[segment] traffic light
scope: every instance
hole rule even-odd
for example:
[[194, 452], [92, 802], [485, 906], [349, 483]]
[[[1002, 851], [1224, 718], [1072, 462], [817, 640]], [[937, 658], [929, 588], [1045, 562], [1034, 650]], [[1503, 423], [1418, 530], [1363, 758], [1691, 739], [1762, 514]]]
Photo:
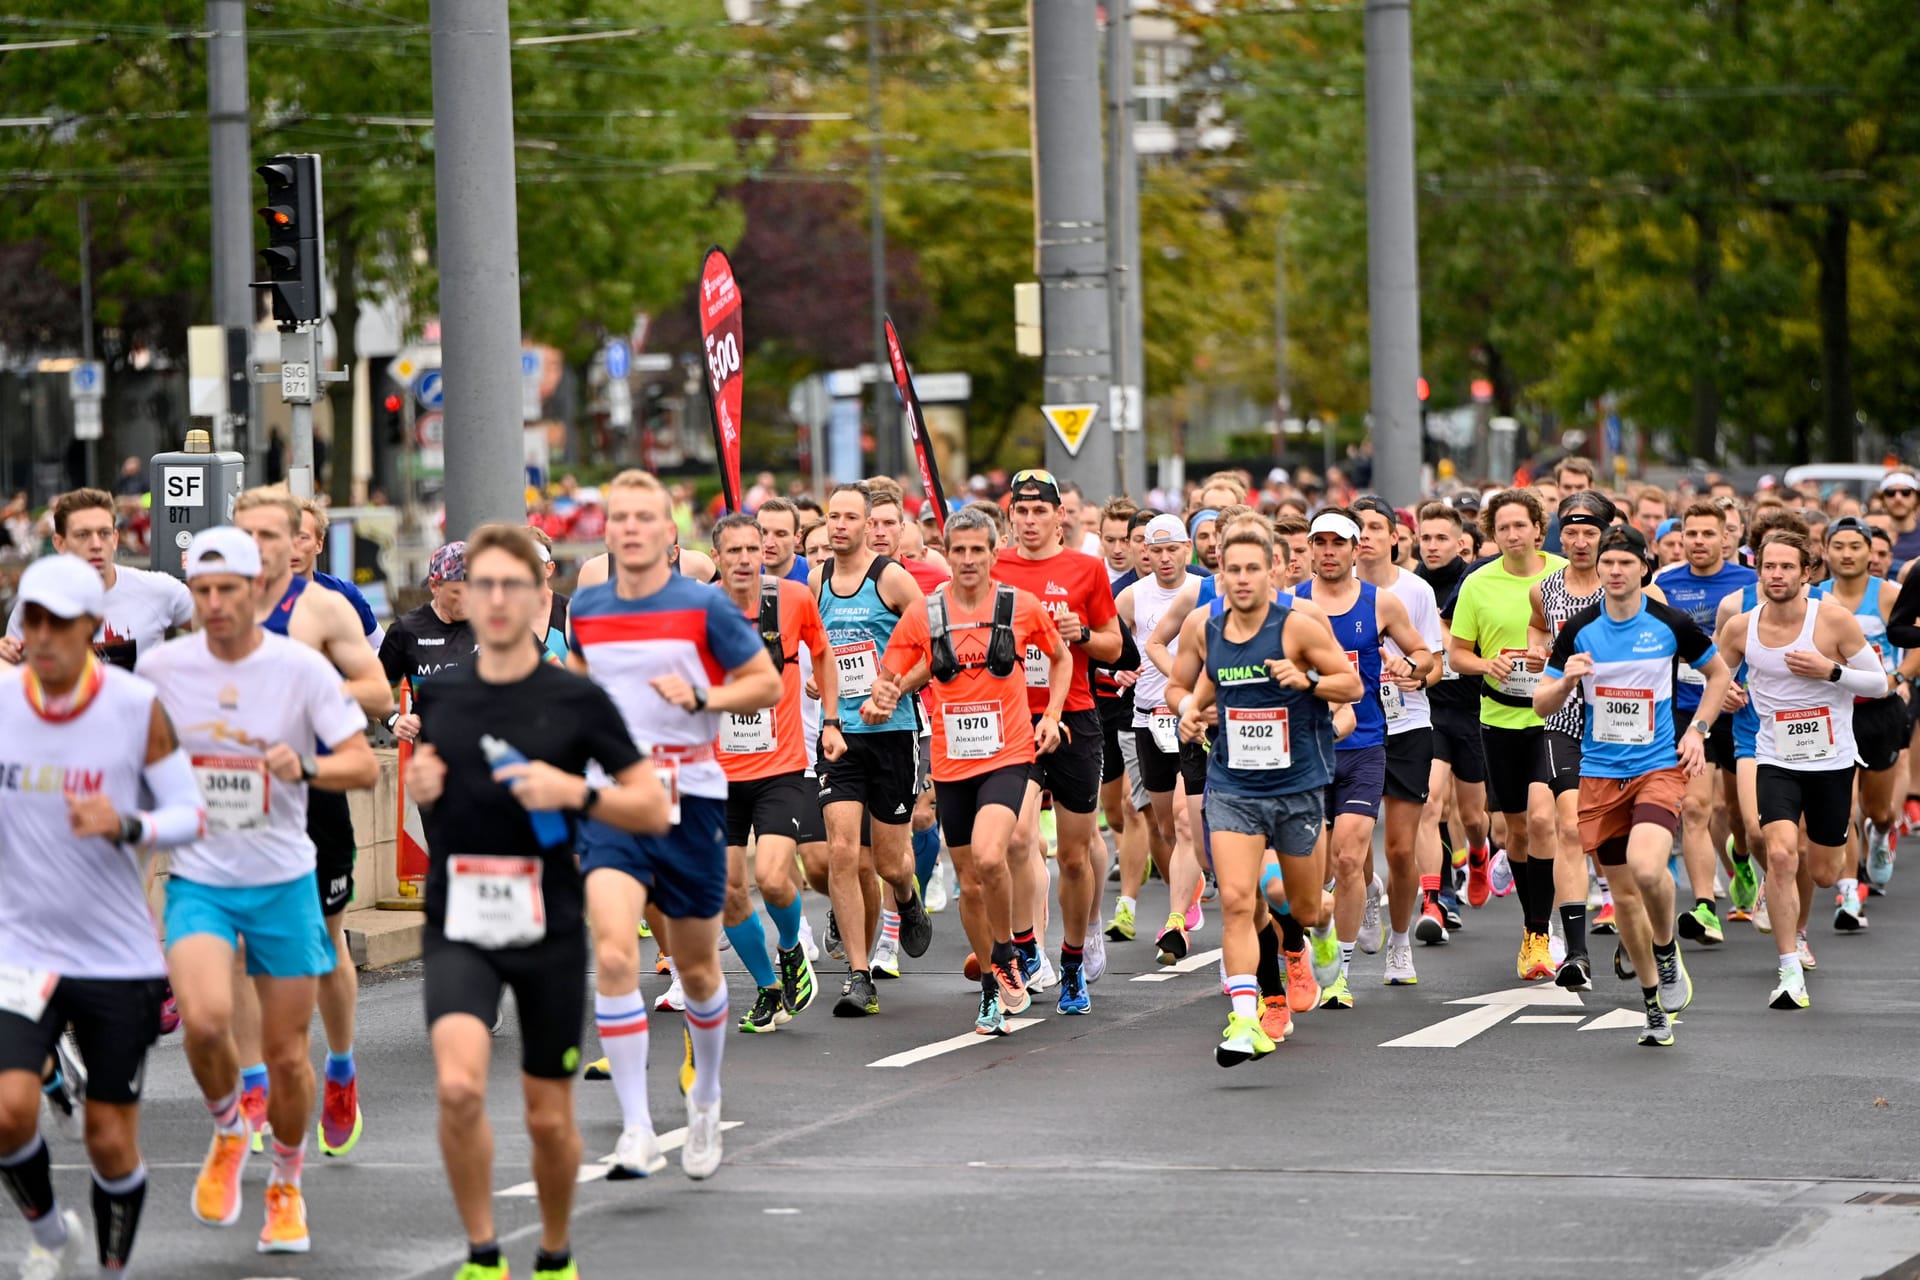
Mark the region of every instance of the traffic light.
[[380, 427], [388, 444], [396, 447], [405, 444], [405, 431], [403, 413], [404, 401], [399, 393], [388, 393], [381, 404]]
[[322, 319], [324, 270], [320, 157], [313, 154], [285, 154], [275, 156], [255, 170], [265, 180], [267, 204], [258, 211], [267, 225], [268, 247], [259, 253], [265, 278], [253, 282], [254, 287], [271, 289], [273, 317], [284, 328]]

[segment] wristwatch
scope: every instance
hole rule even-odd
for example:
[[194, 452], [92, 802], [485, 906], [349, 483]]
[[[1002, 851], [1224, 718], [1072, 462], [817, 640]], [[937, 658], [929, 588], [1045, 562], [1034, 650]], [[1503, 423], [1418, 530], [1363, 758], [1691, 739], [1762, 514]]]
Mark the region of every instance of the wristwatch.
[[703, 687], [694, 687], [692, 691], [695, 703], [695, 712], [704, 711], [708, 706], [709, 690]]
[[1827, 678], [1829, 682], [1837, 683], [1841, 680], [1843, 673], [1843, 667], [1836, 662]]
[[1305, 673], [1308, 683], [1309, 689], [1315, 689], [1321, 681], [1322, 677], [1317, 669], [1309, 667]]
[[822, 718], [821, 723], [822, 729], [829, 727], [837, 729], [843, 729], [842, 722], [838, 717]]
[[1689, 729], [1697, 733], [1704, 739], [1709, 738], [1712, 731], [1711, 723], [1703, 719], [1697, 719], [1690, 724]]
[[301, 780], [306, 783], [311, 783], [316, 779], [318, 771], [318, 762], [315, 756], [308, 754], [299, 757]]
[[588, 783], [584, 791], [583, 800], [578, 812], [583, 816], [590, 814], [599, 802], [604, 788]]

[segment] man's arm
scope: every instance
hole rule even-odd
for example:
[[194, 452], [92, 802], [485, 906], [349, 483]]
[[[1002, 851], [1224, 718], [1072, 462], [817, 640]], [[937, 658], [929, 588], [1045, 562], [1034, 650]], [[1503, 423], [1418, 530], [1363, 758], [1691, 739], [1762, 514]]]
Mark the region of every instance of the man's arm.
[[1427, 646], [1426, 640], [1413, 625], [1404, 603], [1392, 592], [1381, 592], [1376, 595], [1376, 624], [1402, 651], [1412, 679], [1424, 684], [1427, 675], [1437, 661]]
[[394, 711], [393, 694], [382, 665], [367, 642], [357, 613], [345, 598], [331, 591], [322, 590], [303, 594], [300, 605], [320, 650], [343, 676], [345, 689], [370, 717], [383, 721]]
[[1296, 667], [1304, 665], [1318, 673], [1319, 679], [1312, 687], [1315, 695], [1330, 703], [1355, 703], [1365, 696], [1365, 682], [1329, 632], [1318, 628], [1300, 629], [1288, 626], [1285, 638], [1290, 659]]
[[1181, 634], [1181, 629], [1188, 617], [1195, 611], [1200, 579], [1190, 576], [1190, 580], [1179, 589], [1149, 637], [1144, 650], [1145, 657], [1163, 673], [1171, 675], [1174, 665], [1169, 647]]
[[1552, 648], [1552, 640], [1549, 625], [1544, 613], [1543, 599], [1540, 585], [1536, 582], [1529, 587], [1529, 597], [1531, 612], [1528, 627], [1528, 647]]
[[884, 602], [898, 615], [902, 615], [913, 602], [925, 598], [918, 584], [909, 572], [897, 562], [889, 565], [883, 572], [877, 584], [878, 592]]
[[707, 710], [741, 714], [767, 709], [777, 704], [781, 693], [781, 678], [773, 668], [770, 656], [762, 648], [746, 662], [728, 672], [724, 683], [708, 690]]

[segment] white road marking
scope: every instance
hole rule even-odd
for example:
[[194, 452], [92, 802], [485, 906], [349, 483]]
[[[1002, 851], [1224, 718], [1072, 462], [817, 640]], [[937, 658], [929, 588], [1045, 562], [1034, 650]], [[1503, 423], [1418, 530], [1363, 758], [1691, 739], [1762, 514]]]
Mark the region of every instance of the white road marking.
[[1512, 1020], [1517, 1024], [1540, 1025], [1577, 1025], [1584, 1020], [1585, 1015], [1576, 1014], [1574, 1015], [1524, 1015], [1516, 1017]]
[[[969, 1032], [870, 1062], [869, 1067], [886, 1068], [902, 1068], [975, 1045], [994, 1042], [1002, 1037], [986, 1036]], [[1005, 1026], [1010, 1033], [1026, 1027], [1039, 1024], [1044, 1019], [1017, 1017], [1006, 1019]]]
[[1207, 965], [1215, 963], [1221, 955], [1219, 947], [1192, 954], [1159, 972], [1136, 975], [1130, 980], [1136, 982], [1158, 982], [1167, 981], [1180, 974], [1193, 972]]
[[1604, 1030], [1637, 1029], [1644, 1026], [1644, 1014], [1625, 1009], [1620, 1009], [1611, 1011], [1591, 1020], [1581, 1027], [1581, 1031]]
[[[592, 1163], [582, 1165], [578, 1171], [577, 1183], [582, 1184], [605, 1179], [612, 1166], [613, 1156], [609, 1154]], [[658, 1135], [659, 1150], [665, 1155], [684, 1146], [687, 1131], [684, 1127]], [[495, 1192], [496, 1198], [533, 1198], [538, 1194], [535, 1182], [529, 1181]], [[723, 1133], [741, 1127], [742, 1121], [722, 1121], [721, 1128]]]
[[1578, 994], [1550, 985], [1506, 989], [1447, 1002], [1454, 1005], [1463, 1004], [1481, 1006], [1384, 1043], [1380, 1047], [1454, 1048], [1464, 1044], [1529, 1006], [1581, 1006]]

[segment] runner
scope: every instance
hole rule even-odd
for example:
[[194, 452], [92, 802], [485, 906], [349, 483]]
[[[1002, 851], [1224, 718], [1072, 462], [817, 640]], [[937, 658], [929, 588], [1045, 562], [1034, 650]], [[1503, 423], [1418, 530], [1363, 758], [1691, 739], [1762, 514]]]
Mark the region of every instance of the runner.
[[[823, 698], [837, 701], [836, 674], [823, 624], [810, 592], [803, 584], [763, 573], [765, 536], [753, 516], [735, 514], [718, 521], [711, 534], [725, 592], [744, 616], [752, 620], [781, 678], [780, 702], [766, 710], [723, 717], [717, 754], [728, 781], [727, 815], [728, 887], [722, 922], [735, 951], [758, 987], [755, 1003], [739, 1024], [741, 1032], [770, 1033], [813, 1003], [816, 977], [801, 945], [802, 910], [794, 877], [799, 837], [814, 824], [818, 786], [807, 777], [808, 759], [804, 743], [801, 649], [810, 650]], [[747, 848], [752, 835], [754, 879], [776, 931], [775, 963], [769, 963], [765, 934], [748, 895]], [[823, 728], [822, 750], [830, 761], [844, 753], [846, 742], [837, 728]]]
[[293, 573], [344, 597], [354, 610], [367, 641], [376, 654], [383, 644], [385, 632], [366, 597], [352, 581], [318, 571], [318, 562], [327, 545], [330, 520], [327, 506], [314, 498], [296, 498], [301, 514], [301, 521], [293, 542], [291, 557]]
[[836, 926], [851, 969], [833, 1011], [836, 1017], [864, 1017], [880, 1011], [869, 962], [882, 903], [866, 880], [873, 875], [892, 887], [899, 905], [901, 946], [913, 958], [924, 954], [931, 941], [932, 923], [915, 886], [909, 832], [920, 770], [917, 714], [913, 700], [902, 700], [886, 713], [871, 718], [870, 693], [898, 619], [913, 602], [925, 598], [906, 569], [867, 548], [872, 500], [860, 484], [841, 484], [829, 496], [827, 520], [833, 559], [813, 571], [810, 584], [833, 648], [838, 680], [837, 705], [822, 725], [840, 729], [848, 748], [843, 755], [822, 761], [820, 791], [829, 842], [830, 936]]
[[647, 1010], [638, 986], [638, 927], [651, 900], [663, 915], [660, 933], [685, 995], [687, 1039], [695, 1070], [686, 1094], [686, 1134], [681, 1163], [688, 1176], [701, 1180], [714, 1174], [722, 1159], [720, 1075], [729, 997], [716, 950], [726, 893], [725, 812], [726, 778], [713, 753], [722, 713], [748, 714], [777, 704], [782, 684], [759, 637], [723, 593], [671, 572], [666, 556], [674, 535], [666, 490], [653, 475], [629, 469], [609, 481], [607, 539], [615, 566], [613, 580], [575, 594], [570, 625], [573, 670], [593, 677], [617, 705], [635, 742], [650, 750], [670, 798], [671, 829], [659, 836], [634, 835], [590, 818], [579, 842], [595, 951], [596, 1022], [624, 1119], [609, 1178], [644, 1178], [664, 1167], [647, 1100]]
[[[1030, 1004], [1023, 960], [1014, 943], [1013, 892], [1007, 845], [1028, 795], [1033, 756], [1056, 750], [1062, 742], [1060, 715], [1070, 693], [1073, 658], [1050, 616], [1031, 593], [994, 581], [997, 531], [990, 517], [968, 508], [952, 516], [946, 528], [953, 581], [929, 597], [909, 604], [891, 635], [869, 698], [877, 715], [888, 716], [916, 685], [924, 687], [934, 728], [932, 769], [939, 813], [960, 886], [960, 916], [976, 957], [986, 956], [975, 1032], [984, 1035], [1005, 1034], [1005, 1015], [1022, 1013]], [[1019, 655], [1037, 650], [1048, 657], [1049, 712], [1035, 720], [1028, 712], [1028, 686]], [[1063, 980], [1060, 1012], [1085, 1014], [1087, 1006], [1069, 1008]]]
[[[1463, 928], [1456, 896], [1456, 871], [1464, 866], [1469, 903], [1483, 906], [1491, 895], [1485, 752], [1479, 726], [1479, 695], [1475, 682], [1462, 680], [1451, 664], [1450, 623], [1458, 588], [1471, 567], [1461, 553], [1465, 528], [1459, 512], [1445, 501], [1424, 503], [1419, 512], [1420, 565], [1414, 570], [1435, 592], [1447, 645], [1440, 654], [1441, 677], [1429, 690], [1434, 749], [1428, 804], [1421, 819], [1438, 840], [1422, 839], [1421, 886], [1429, 901], [1437, 903], [1448, 932]], [[1463, 839], [1456, 844], [1449, 836], [1449, 802], [1457, 812]]]
[[[1470, 572], [1460, 584], [1453, 609], [1448, 655], [1460, 676], [1480, 680], [1480, 716], [1491, 807], [1506, 817], [1507, 860], [1522, 905], [1524, 935], [1515, 970], [1524, 981], [1554, 976], [1547, 933], [1553, 913], [1555, 825], [1542, 719], [1533, 711], [1532, 698], [1547, 653], [1528, 642], [1532, 586], [1566, 561], [1537, 550], [1546, 522], [1539, 502], [1528, 489], [1508, 489], [1493, 496], [1481, 514], [1481, 531], [1497, 544], [1501, 558]], [[1469, 899], [1476, 897], [1476, 882], [1470, 879]]]
[[[468, 665], [477, 649], [465, 602], [465, 543], [453, 542], [440, 547], [431, 557], [428, 580], [430, 601], [400, 616], [385, 637], [378, 654], [390, 684], [396, 686], [406, 679], [416, 687], [431, 676]], [[401, 716], [391, 727], [402, 740], [411, 741], [417, 736], [417, 716]]]
[[1315, 851], [1327, 815], [1322, 790], [1333, 785], [1333, 729], [1326, 704], [1364, 699], [1366, 691], [1357, 668], [1322, 626], [1288, 625], [1295, 608], [1273, 594], [1274, 547], [1271, 538], [1258, 528], [1242, 525], [1227, 530], [1221, 546], [1227, 608], [1183, 645], [1167, 689], [1179, 708], [1181, 733], [1193, 741], [1206, 736], [1207, 710], [1217, 706], [1220, 731], [1210, 754], [1206, 807], [1219, 877], [1225, 986], [1233, 1007], [1214, 1060], [1225, 1068], [1269, 1054], [1291, 1029], [1291, 1016], [1275, 1019], [1276, 1036], [1260, 1020], [1260, 934], [1268, 930], [1263, 865], [1270, 847], [1278, 853], [1285, 896], [1282, 927], [1295, 936], [1290, 951], [1300, 950], [1300, 928], [1320, 924], [1323, 892]]
[[[1037, 833], [1042, 793], [1051, 793], [1055, 818], [1062, 936], [1059, 1011], [1083, 1014], [1091, 1009], [1084, 968], [1085, 935], [1100, 898], [1091, 854], [1104, 761], [1101, 720], [1092, 695], [1090, 663], [1118, 661], [1123, 647], [1112, 593], [1100, 559], [1062, 546], [1061, 496], [1052, 473], [1030, 468], [1013, 476], [1009, 510], [1016, 545], [998, 554], [993, 579], [1026, 590], [1040, 601], [1073, 651], [1072, 683], [1064, 702], [1064, 719], [1056, 718], [1059, 746], [1037, 753], [1026, 798], [1008, 855], [1013, 897], [1014, 946], [1022, 955], [1028, 987], [1043, 991], [1056, 976], [1041, 949], [1050, 880]], [[1036, 723], [1059, 710], [1044, 648], [1024, 650], [1029, 706]]]
[[[1674, 938], [1673, 880], [1667, 870], [1687, 776], [1706, 772], [1705, 744], [1732, 678], [1711, 640], [1680, 610], [1642, 597], [1642, 556], [1625, 529], [1607, 531], [1587, 550], [1565, 543], [1566, 533], [1586, 533], [1587, 526], [1568, 524], [1563, 503], [1563, 543], [1581, 571], [1597, 566], [1605, 601], [1579, 609], [1561, 624], [1533, 707], [1550, 725], [1577, 688], [1584, 704], [1578, 808], [1582, 843], [1613, 876], [1618, 932], [1637, 974], [1657, 976], [1653, 985], [1641, 984], [1646, 1023], [1638, 1038], [1641, 1045], [1671, 1046], [1673, 1018], [1692, 1001], [1692, 984]], [[1682, 662], [1701, 674], [1705, 682], [1695, 717], [1678, 735], [1674, 732], [1675, 669]], [[1578, 965], [1585, 980], [1585, 952], [1575, 953], [1570, 929], [1568, 962], [1561, 969], [1560, 986], [1575, 987], [1565, 976]], [[1543, 581], [1549, 612], [1579, 588]], [[1575, 506], [1575, 519], [1593, 514]]]
[[763, 502], [754, 512], [754, 518], [763, 536], [762, 550], [765, 573], [776, 578], [790, 579], [802, 585], [807, 583], [809, 566], [801, 553], [799, 509], [789, 500], [776, 497]]
[[186, 578], [196, 600], [198, 632], [163, 645], [141, 659], [139, 673], [153, 682], [190, 758], [208, 807], [207, 835], [173, 851], [165, 918], [169, 966], [183, 1020], [187, 1057], [215, 1125], [211, 1145], [194, 1190], [193, 1213], [205, 1225], [232, 1226], [242, 1210], [241, 1178], [251, 1146], [240, 1099], [242, 1066], [233, 1033], [232, 967], [240, 946], [259, 1001], [262, 1056], [269, 1073], [272, 1170], [259, 1252], [306, 1253], [311, 1245], [300, 1183], [314, 1092], [308, 1040], [318, 978], [332, 972], [338, 960], [321, 915], [313, 842], [305, 832], [308, 789], [340, 791], [373, 787], [380, 769], [365, 736], [366, 715], [327, 660], [300, 643], [265, 631], [255, 614], [262, 569], [260, 549], [244, 530], [222, 526], [195, 534], [186, 553]]
[[[1726, 558], [1727, 511], [1713, 499], [1700, 499], [1687, 506], [1681, 516], [1681, 535], [1687, 561], [1660, 572], [1654, 580], [1673, 606], [1688, 614], [1702, 630], [1714, 625], [1721, 599], [1755, 581], [1755, 571]], [[1709, 946], [1723, 942], [1724, 932], [1716, 911], [1716, 862], [1714, 829], [1719, 769], [1733, 770], [1733, 749], [1730, 720], [1709, 744], [1708, 759], [1714, 768], [1689, 778], [1683, 812], [1682, 851], [1694, 904], [1684, 911], [1678, 925], [1682, 938]], [[1683, 674], [1675, 703], [1677, 716], [1690, 718], [1700, 698], [1699, 682]]]
[[1853, 697], [1881, 696], [1887, 676], [1854, 616], [1839, 606], [1805, 598], [1801, 592], [1812, 554], [1807, 540], [1789, 532], [1768, 533], [1760, 550], [1760, 606], [1726, 622], [1717, 641], [1727, 662], [1748, 664], [1750, 697], [1758, 720], [1756, 743], [1758, 807], [1766, 846], [1768, 908], [1779, 958], [1779, 981], [1769, 998], [1770, 1007], [1785, 1010], [1810, 1006], [1796, 936], [1786, 923], [1797, 920], [1802, 907], [1798, 879], [1803, 820], [1813, 885], [1825, 890], [1840, 882], [1851, 820], [1856, 747], [1853, 732]]
[[[1900, 654], [1889, 639], [1887, 625], [1899, 593], [1895, 584], [1868, 572], [1873, 544], [1870, 527], [1852, 516], [1831, 522], [1825, 535], [1826, 563], [1833, 576], [1821, 585], [1821, 595], [1853, 614], [1887, 675], [1885, 695], [1855, 699], [1853, 727], [1858, 757], [1858, 805], [1863, 825], [1864, 863], [1868, 880], [1877, 888], [1885, 888], [1893, 871], [1893, 844], [1899, 812], [1896, 782], [1901, 755], [1910, 736], [1907, 677], [1900, 672]], [[1835, 929], [1854, 932], [1867, 926], [1859, 889], [1848, 898], [1843, 880], [1842, 899], [1835, 913]]]
[[[1133, 733], [1134, 687], [1140, 672], [1141, 656], [1131, 628], [1121, 620], [1121, 653], [1112, 663], [1092, 662], [1093, 694], [1102, 729], [1102, 763], [1100, 805], [1118, 857], [1118, 867], [1110, 859], [1107, 841], [1096, 832], [1090, 844], [1094, 887], [1090, 924], [1085, 943], [1085, 969], [1088, 982], [1096, 982], [1106, 969], [1106, 936], [1100, 886], [1112, 877], [1127, 882], [1126, 865], [1136, 867], [1134, 883], [1136, 896], [1148, 853], [1147, 818], [1135, 809], [1131, 779], [1135, 749]], [[1130, 537], [1130, 522], [1138, 510], [1128, 498], [1118, 498], [1101, 511], [1100, 538], [1111, 592], [1117, 605], [1118, 595], [1139, 578]]]
[[[408, 769], [407, 790], [419, 805], [430, 851], [423, 950], [426, 1017], [435, 1061], [443, 1161], [469, 1243], [469, 1259], [456, 1280], [505, 1280], [509, 1272], [495, 1233], [492, 1174], [494, 1139], [486, 1104], [492, 1028], [505, 987], [514, 991], [521, 1037], [521, 1085], [542, 1222], [533, 1280], [578, 1280], [570, 1253], [568, 1220], [582, 1154], [571, 1089], [583, 1031], [588, 944], [574, 842], [584, 815], [633, 834], [662, 833], [668, 828], [668, 803], [657, 776], [635, 747], [609, 697], [598, 685], [549, 663], [524, 637], [540, 620], [544, 565], [525, 529], [490, 524], [468, 539], [470, 612], [480, 648], [471, 666], [435, 680], [422, 692], [422, 737]], [[588, 781], [591, 762], [616, 780], [604, 786]]]
[[18, 614], [24, 640], [24, 669], [0, 681], [0, 773], [7, 795], [0, 807], [0, 1052], [0, 1178], [26, 1219], [32, 1240], [19, 1273], [26, 1278], [80, 1274], [83, 1243], [78, 1213], [61, 1209], [55, 1194], [48, 1146], [37, 1129], [44, 1064], [69, 1026], [87, 1068], [85, 1128], [98, 1261], [103, 1275], [119, 1275], [130, 1260], [147, 1187], [137, 1130], [147, 1051], [157, 1037], [167, 972], [145, 896], [144, 862], [150, 851], [199, 839], [206, 816], [190, 764], [151, 685], [99, 657], [96, 640], [111, 608], [98, 567], [67, 553], [36, 561], [21, 575]]
[[[1315, 517], [1309, 530], [1315, 576], [1295, 591], [1300, 600], [1312, 600], [1326, 614], [1336, 640], [1363, 681], [1365, 695], [1355, 702], [1356, 730], [1336, 744], [1334, 778], [1326, 796], [1335, 898], [1335, 922], [1341, 960], [1339, 975], [1321, 994], [1322, 1008], [1352, 1008], [1348, 971], [1356, 945], [1370, 954], [1380, 950], [1383, 934], [1380, 905], [1386, 891], [1374, 871], [1372, 841], [1382, 795], [1387, 789], [1386, 713], [1381, 692], [1382, 679], [1422, 686], [1435, 659], [1398, 596], [1354, 576], [1361, 528], [1349, 510], [1328, 506]], [[1405, 891], [1387, 939], [1390, 945], [1384, 977], [1386, 986], [1417, 983], [1407, 931], [1412, 922], [1417, 876], [1412, 839], [1389, 840], [1389, 870]], [[1400, 810], [1408, 838], [1418, 810]], [[1390, 638], [1404, 656], [1382, 655], [1382, 643]]]

